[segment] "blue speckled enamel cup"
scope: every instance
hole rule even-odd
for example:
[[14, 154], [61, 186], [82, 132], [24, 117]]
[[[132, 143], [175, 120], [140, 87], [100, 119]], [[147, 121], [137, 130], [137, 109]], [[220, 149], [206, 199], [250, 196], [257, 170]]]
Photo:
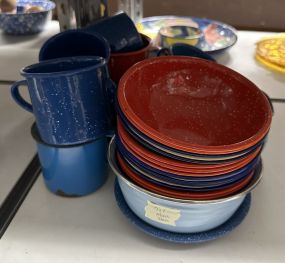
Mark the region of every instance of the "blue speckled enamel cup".
[[31, 131], [32, 135], [37, 144], [37, 148], [40, 161], [42, 167], [42, 171], [45, 183], [48, 189], [52, 192], [58, 195], [72, 197], [83, 196], [94, 192], [103, 185], [107, 178], [107, 174], [108, 166], [106, 157], [107, 147], [107, 141], [106, 137], [102, 137], [87, 143], [69, 146], [51, 145], [44, 143], [40, 137], [35, 124], [33, 124]]
[[[11, 90], [12, 96], [17, 103], [26, 110], [34, 113], [38, 129], [42, 140], [46, 143], [54, 145], [71, 145], [91, 141], [108, 134], [111, 128], [111, 97], [115, 88], [113, 83], [109, 77], [105, 59], [101, 57], [72, 57], [68, 58], [60, 58], [46, 61], [26, 67], [21, 70], [21, 74], [27, 79], [16, 82], [12, 85]], [[28, 88], [32, 104], [28, 103], [20, 94], [19, 89], [20, 85], [26, 85]]]

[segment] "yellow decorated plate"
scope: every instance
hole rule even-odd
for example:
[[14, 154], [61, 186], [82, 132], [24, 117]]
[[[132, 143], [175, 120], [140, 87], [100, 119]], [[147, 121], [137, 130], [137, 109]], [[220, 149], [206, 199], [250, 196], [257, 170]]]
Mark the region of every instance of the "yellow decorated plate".
[[274, 38], [269, 38], [259, 41], [256, 45], [256, 53], [258, 57], [266, 61], [271, 64], [273, 64], [279, 67], [284, 68], [285, 68], [285, 37], [272, 37]]
[[285, 74], [285, 68], [272, 63], [271, 63], [263, 58], [257, 54], [256, 53], [255, 57], [259, 63], [260, 62], [263, 65], [272, 70], [280, 72]]

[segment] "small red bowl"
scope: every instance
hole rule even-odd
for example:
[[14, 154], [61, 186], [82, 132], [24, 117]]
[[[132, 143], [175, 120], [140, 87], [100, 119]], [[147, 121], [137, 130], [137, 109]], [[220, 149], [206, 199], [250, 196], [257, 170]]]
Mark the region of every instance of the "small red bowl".
[[188, 200], [209, 200], [226, 197], [231, 195], [237, 192], [247, 185], [250, 181], [254, 175], [254, 171], [248, 176], [243, 180], [229, 187], [222, 190], [218, 190], [209, 192], [189, 192], [191, 191], [185, 192], [179, 191], [165, 187], [155, 185], [147, 181], [132, 171], [117, 152], [117, 159], [120, 166], [123, 172], [132, 180], [138, 185], [154, 193], [162, 195], [173, 198]]
[[201, 59], [187, 57], [170, 56], [148, 59], [136, 64], [127, 71], [120, 81], [118, 89], [118, 101], [122, 111], [130, 123], [147, 136], [160, 143], [178, 150], [201, 154], [227, 154], [242, 151], [254, 145], [264, 138], [270, 127], [272, 116], [272, 111], [269, 103], [263, 92], [250, 81], [238, 73], [222, 65]]
[[261, 149], [259, 148], [251, 154], [237, 161], [212, 165], [206, 164], [195, 164], [178, 161], [156, 154], [145, 148], [135, 141], [126, 131], [121, 124], [120, 119], [117, 122], [117, 127], [118, 133], [122, 142], [129, 152], [130, 152], [142, 161], [154, 167], [167, 171], [168, 169], [174, 171], [179, 174], [181, 172], [193, 176], [211, 176], [218, 175], [230, 172], [241, 168], [246, 165], [256, 157], [259, 153]]

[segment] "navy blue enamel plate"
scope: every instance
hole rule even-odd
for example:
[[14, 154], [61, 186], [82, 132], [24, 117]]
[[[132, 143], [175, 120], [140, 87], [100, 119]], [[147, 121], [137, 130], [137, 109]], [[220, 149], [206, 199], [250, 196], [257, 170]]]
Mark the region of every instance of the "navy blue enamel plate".
[[115, 196], [118, 206], [122, 212], [131, 222], [134, 225], [143, 232], [156, 238], [171, 242], [185, 244], [192, 244], [201, 243], [213, 240], [220, 238], [233, 231], [236, 227], [242, 223], [249, 211], [251, 203], [251, 194], [248, 194], [241, 205], [231, 218], [227, 221], [218, 227], [208, 231], [197, 233], [186, 234], [182, 233], [175, 233], [159, 229], [152, 226], [148, 224], [136, 216], [131, 210], [128, 206], [124, 198], [116, 178], [114, 189]]

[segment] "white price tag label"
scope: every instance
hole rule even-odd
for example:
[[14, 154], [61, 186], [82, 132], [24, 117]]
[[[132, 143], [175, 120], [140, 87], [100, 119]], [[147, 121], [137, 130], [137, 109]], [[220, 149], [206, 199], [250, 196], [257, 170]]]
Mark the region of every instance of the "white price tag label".
[[181, 215], [180, 210], [158, 205], [153, 203], [149, 201], [147, 201], [147, 205], [145, 207], [145, 216], [150, 219], [157, 222], [164, 224], [175, 226], [176, 226], [176, 222], [180, 217]]

